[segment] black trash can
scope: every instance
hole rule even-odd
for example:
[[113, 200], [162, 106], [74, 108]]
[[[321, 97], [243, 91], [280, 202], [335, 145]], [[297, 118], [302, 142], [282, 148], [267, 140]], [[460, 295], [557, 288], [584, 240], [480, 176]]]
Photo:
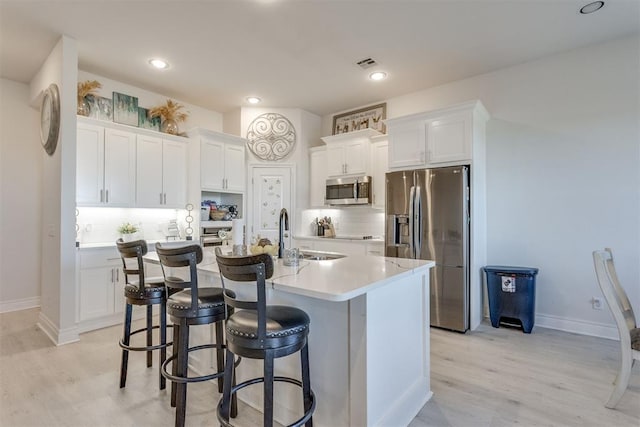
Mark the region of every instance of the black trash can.
[[535, 309], [535, 277], [538, 272], [538, 268], [501, 266], [487, 266], [483, 268], [486, 273], [490, 316], [492, 326], [498, 328], [501, 321], [507, 323], [513, 323], [517, 321], [521, 324], [524, 333], [530, 333], [534, 325]]

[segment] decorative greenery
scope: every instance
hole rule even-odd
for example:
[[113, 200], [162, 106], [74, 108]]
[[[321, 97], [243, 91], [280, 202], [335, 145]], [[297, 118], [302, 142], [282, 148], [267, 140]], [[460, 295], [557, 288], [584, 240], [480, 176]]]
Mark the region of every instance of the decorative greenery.
[[172, 120], [176, 122], [176, 123], [183, 122], [188, 118], [188, 113], [181, 111], [184, 107], [183, 105], [176, 102], [170, 99], [167, 99], [166, 104], [160, 106], [154, 107], [150, 109], [148, 114], [150, 118], [161, 117], [163, 121], [168, 120]]
[[119, 227], [118, 228], [118, 232], [121, 234], [132, 234], [138, 232], [138, 228], [134, 225], [130, 223], [124, 223]]
[[82, 82], [78, 82], [77, 86], [78, 94], [78, 99], [82, 99], [89, 95], [93, 96], [97, 96], [97, 89], [100, 89], [102, 87], [101, 83], [96, 80], [89, 80]]

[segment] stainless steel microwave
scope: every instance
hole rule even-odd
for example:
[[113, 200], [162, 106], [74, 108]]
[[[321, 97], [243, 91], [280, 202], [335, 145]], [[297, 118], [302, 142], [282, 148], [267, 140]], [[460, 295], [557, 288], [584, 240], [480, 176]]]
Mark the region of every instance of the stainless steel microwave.
[[371, 204], [372, 195], [371, 176], [361, 176], [357, 177], [351, 177], [326, 180], [325, 205], [367, 205]]

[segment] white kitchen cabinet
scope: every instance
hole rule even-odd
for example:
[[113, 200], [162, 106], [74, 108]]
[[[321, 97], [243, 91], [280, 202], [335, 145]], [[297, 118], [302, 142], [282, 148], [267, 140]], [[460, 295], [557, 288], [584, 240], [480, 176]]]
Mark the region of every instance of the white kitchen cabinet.
[[78, 206], [98, 206], [129, 207], [135, 204], [135, 181], [136, 137], [134, 133], [118, 129], [106, 128], [86, 123], [78, 123], [77, 129], [76, 196], [76, 202]]
[[388, 141], [386, 136], [372, 138], [373, 142], [371, 146], [371, 156], [372, 196], [372, 207], [380, 209], [385, 209], [386, 179], [385, 175], [388, 169]]
[[382, 134], [372, 129], [366, 129], [347, 133], [324, 137], [321, 139], [327, 144], [327, 177], [334, 177], [360, 175], [365, 175], [370, 174], [370, 166], [369, 162], [371, 137]]
[[244, 139], [231, 135], [201, 129], [197, 129], [189, 135], [199, 140], [200, 146], [200, 186], [203, 191], [216, 191], [242, 193], [246, 192], [246, 175]]
[[182, 208], [186, 205], [187, 183], [187, 143], [145, 135], [138, 135], [137, 141], [136, 184], [136, 206], [151, 208]]
[[310, 154], [309, 199], [309, 203], [310, 207], [324, 207], [325, 203], [325, 197], [327, 173], [327, 152], [326, 147], [314, 147], [309, 150]]
[[427, 133], [427, 159], [428, 163], [433, 164], [447, 162], [471, 160], [472, 154], [472, 124], [473, 118], [471, 112], [464, 112], [462, 113], [448, 115], [428, 122]]
[[123, 321], [122, 316], [124, 305], [124, 279], [122, 271], [122, 262], [116, 247], [108, 248], [94, 248], [79, 251], [79, 275], [77, 296], [78, 300], [78, 321], [82, 332], [119, 323]]
[[484, 129], [484, 124], [488, 119], [488, 113], [479, 101], [475, 101], [437, 110], [419, 113], [387, 120], [386, 122], [389, 140], [388, 159], [389, 170], [395, 170], [425, 167], [434, 167], [461, 164], [469, 164], [473, 158], [474, 148], [474, 139], [483, 138], [483, 133], [474, 129]]

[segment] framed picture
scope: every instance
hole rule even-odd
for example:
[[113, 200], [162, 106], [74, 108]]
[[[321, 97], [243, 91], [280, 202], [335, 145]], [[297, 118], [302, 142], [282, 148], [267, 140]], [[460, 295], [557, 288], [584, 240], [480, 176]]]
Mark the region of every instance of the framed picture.
[[352, 111], [334, 116], [333, 121], [333, 135], [371, 128], [382, 133], [386, 133], [386, 128], [382, 120], [386, 119], [386, 103], [375, 105]]
[[117, 92], [113, 92], [113, 122], [134, 126], [138, 127], [138, 98]]
[[107, 121], [113, 121], [113, 103], [112, 99], [99, 96], [87, 96], [86, 99], [89, 104], [89, 117], [100, 120]]
[[159, 117], [150, 118], [148, 114], [149, 110], [145, 108], [138, 107], [138, 127], [152, 130], [156, 131], [160, 131], [161, 118]]

